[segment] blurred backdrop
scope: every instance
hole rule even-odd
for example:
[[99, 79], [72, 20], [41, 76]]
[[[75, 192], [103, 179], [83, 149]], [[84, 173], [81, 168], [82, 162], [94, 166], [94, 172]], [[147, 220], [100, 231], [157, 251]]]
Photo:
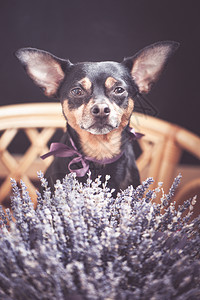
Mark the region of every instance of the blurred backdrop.
[[[199, 135], [200, 127], [199, 114], [200, 102], [199, 89], [200, 85], [199, 80], [200, 67], [199, 0], [172, 0], [78, 0], [1, 0], [0, 5], [0, 80], [1, 86], [0, 105], [7, 105], [17, 103], [42, 102], [49, 101], [31, 81], [25, 74], [23, 69], [17, 61], [13, 54], [20, 47], [33, 47], [43, 49], [63, 58], [68, 58], [73, 62], [111, 60], [121, 62], [124, 57], [131, 56], [143, 47], [155, 42], [165, 40], [172, 40], [180, 42], [181, 46], [170, 62], [164, 74], [147, 98], [154, 106], [159, 113], [157, 117], [177, 124]], [[196, 159], [184, 154], [182, 159], [183, 163], [198, 164]]]

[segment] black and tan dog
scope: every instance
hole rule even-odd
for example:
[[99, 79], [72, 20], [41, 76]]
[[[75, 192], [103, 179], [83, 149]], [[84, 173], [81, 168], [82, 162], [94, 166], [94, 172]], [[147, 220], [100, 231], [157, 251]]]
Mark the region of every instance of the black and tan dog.
[[46, 96], [51, 97], [57, 97], [61, 102], [64, 116], [67, 121], [67, 130], [62, 139], [62, 144], [54, 144], [49, 155], [54, 154], [56, 157], [46, 173], [48, 179], [53, 189], [56, 179], [61, 179], [68, 173], [74, 170], [81, 181], [84, 182], [87, 177], [87, 171], [91, 170], [91, 178], [95, 179], [98, 175], [102, 175], [104, 181], [105, 175], [110, 175], [109, 186], [117, 191], [124, 189], [130, 185], [136, 186], [140, 184], [140, 180], [138, 170], [135, 163], [135, 157], [133, 149], [133, 139], [130, 138], [129, 120], [134, 108], [134, 99], [138, 93], [148, 93], [153, 85], [158, 79], [166, 64], [169, 58], [178, 47], [178, 43], [174, 42], [166, 41], [154, 44], [145, 48], [132, 57], [124, 59], [122, 63], [112, 62], [88, 62], [73, 64], [68, 60], [60, 59], [49, 53], [41, 50], [30, 48], [24, 48], [17, 51], [16, 55], [23, 65], [27, 73], [31, 78], [43, 91]]

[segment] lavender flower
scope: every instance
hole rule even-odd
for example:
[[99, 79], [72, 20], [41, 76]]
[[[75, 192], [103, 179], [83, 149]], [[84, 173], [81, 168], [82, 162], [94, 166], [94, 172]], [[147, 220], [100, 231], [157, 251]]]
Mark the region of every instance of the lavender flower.
[[115, 299], [119, 300], [176, 299], [181, 300], [200, 299], [200, 266], [199, 257], [200, 239], [198, 230], [200, 226], [200, 218], [191, 219], [195, 199], [188, 200], [176, 210], [175, 205], [172, 201], [175, 190], [180, 180], [180, 176], [177, 177], [167, 195], [163, 194], [160, 205], [152, 204], [152, 200], [159, 193], [161, 184], [155, 191], [150, 189], [153, 179], [149, 178], [136, 189], [131, 186], [113, 198], [112, 192], [107, 186], [108, 177], [101, 186], [101, 179], [97, 178], [93, 183], [89, 176], [85, 185], [79, 183], [73, 173], [67, 175], [63, 182], [57, 181], [53, 196], [41, 171], [39, 177], [44, 190], [42, 194], [38, 193], [38, 204], [35, 211], [24, 182], [19, 188], [14, 180], [11, 181], [13, 190], [12, 203], [12, 212], [15, 222], [9, 210], [0, 209], [0, 299], [9, 300], [41, 299], [58, 300], [68, 299], [73, 300], [89, 299], [94, 300]]

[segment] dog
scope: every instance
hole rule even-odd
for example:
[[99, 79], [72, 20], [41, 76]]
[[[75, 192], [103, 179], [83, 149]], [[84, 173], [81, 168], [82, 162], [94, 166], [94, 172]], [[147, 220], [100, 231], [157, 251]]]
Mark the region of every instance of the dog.
[[131, 57], [126, 58], [120, 63], [111, 61], [95, 62], [83, 62], [72, 64], [69, 60], [59, 58], [46, 51], [30, 48], [19, 49], [15, 54], [34, 83], [39, 86], [47, 97], [57, 97], [61, 102], [63, 114], [67, 122], [67, 129], [62, 138], [60, 143], [54, 143], [49, 152], [44, 158], [54, 154], [55, 158], [45, 174], [53, 191], [57, 179], [62, 180], [67, 173], [75, 172], [81, 182], [86, 182], [89, 170], [92, 181], [100, 175], [103, 181], [110, 175], [108, 186], [116, 192], [126, 189], [131, 184], [135, 189], [140, 183], [140, 176], [136, 165], [133, 144], [138, 135], [131, 130], [129, 126], [130, 118], [134, 109], [134, 102], [138, 94], [147, 94], [157, 81], [171, 56], [178, 49], [179, 43], [171, 41], [162, 41], [146, 47]]

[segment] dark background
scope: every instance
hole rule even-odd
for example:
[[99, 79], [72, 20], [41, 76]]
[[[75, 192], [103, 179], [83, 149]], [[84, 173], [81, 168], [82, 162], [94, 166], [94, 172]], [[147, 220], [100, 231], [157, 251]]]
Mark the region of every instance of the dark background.
[[[25, 74], [22, 68], [13, 55], [14, 51], [22, 47], [33, 47], [43, 49], [63, 58], [68, 58], [73, 62], [111, 60], [121, 62], [124, 57], [131, 56], [143, 47], [155, 42], [165, 40], [172, 40], [180, 42], [181, 46], [170, 62], [161, 79], [148, 96], [148, 100], [155, 106], [159, 113], [158, 117], [177, 124], [199, 135], [200, 124], [199, 119], [200, 98], [199, 93], [200, 84], [199, 80], [200, 64], [200, 33], [199, 0], [121, 0], [39, 0], [12, 0], [0, 0], [0, 82], [1, 86], [0, 105], [19, 103], [38, 102], [49, 101], [31, 81]], [[183, 155], [183, 163], [198, 163], [195, 159], [187, 155]]]

